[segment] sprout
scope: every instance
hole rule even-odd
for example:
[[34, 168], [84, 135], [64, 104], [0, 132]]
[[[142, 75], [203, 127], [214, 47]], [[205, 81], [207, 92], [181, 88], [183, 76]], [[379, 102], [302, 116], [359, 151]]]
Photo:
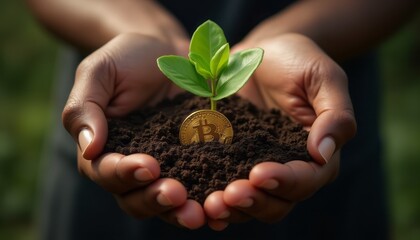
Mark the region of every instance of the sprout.
[[217, 101], [230, 96], [241, 89], [262, 61], [264, 51], [260, 48], [256, 48], [244, 50], [230, 55], [230, 48], [227, 42], [223, 31], [217, 24], [212, 21], [208, 20], [198, 27], [194, 33], [191, 40], [188, 59], [181, 56], [169, 55], [162, 56], [157, 59], [157, 63], [160, 70], [179, 87], [196, 95], [210, 98], [211, 106], [211, 110], [216, 110], [216, 103]]

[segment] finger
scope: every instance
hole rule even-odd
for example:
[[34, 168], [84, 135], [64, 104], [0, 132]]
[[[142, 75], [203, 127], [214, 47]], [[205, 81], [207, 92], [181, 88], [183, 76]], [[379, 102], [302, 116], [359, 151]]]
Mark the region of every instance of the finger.
[[228, 218], [231, 214], [229, 210], [229, 207], [224, 203], [223, 198], [223, 191], [216, 191], [212, 193], [206, 198], [206, 199], [203, 206], [207, 216], [212, 219], [219, 219], [219, 220]]
[[187, 200], [182, 206], [161, 214], [161, 218], [167, 222], [182, 227], [190, 229], [196, 229], [203, 226], [206, 222], [206, 219], [204, 211], [201, 205], [197, 201], [191, 200]]
[[321, 166], [313, 162], [306, 162], [297, 160], [282, 164], [271, 162], [267, 162], [259, 164], [252, 169], [250, 173], [249, 180], [252, 185], [267, 192], [273, 196], [291, 201], [301, 201], [306, 199], [311, 196], [323, 186], [335, 179], [338, 173], [339, 167], [339, 153], [336, 153], [331, 159], [329, 164]]
[[275, 41], [268, 41], [263, 43], [263, 47], [269, 49], [261, 65], [257, 70], [255, 74], [261, 85], [260, 89], [267, 94], [262, 94], [265, 105], [272, 107], [279, 107], [288, 115], [311, 129], [308, 137], [307, 148], [314, 160], [320, 164], [325, 164], [338, 149], [356, 134], [356, 123], [349, 94], [347, 77], [343, 70], [330, 58], [310, 39], [296, 34], [287, 34], [280, 37]]
[[239, 223], [247, 221], [251, 219], [251, 217], [245, 214], [239, 210], [231, 207], [227, 205], [224, 201], [224, 191], [216, 191], [209, 195], [206, 199], [204, 203], [204, 209], [208, 217], [213, 221], [209, 221], [210, 227], [214, 224], [217, 229], [224, 225], [227, 227], [228, 223]]
[[330, 64], [318, 68], [323, 69], [314, 74], [314, 79], [321, 82], [318, 90], [311, 100], [317, 117], [313, 123], [308, 137], [307, 146], [309, 152], [316, 162], [322, 164], [327, 163], [335, 152], [339, 149], [356, 134], [356, 123], [352, 104], [348, 93], [347, 78], [344, 72], [332, 61], [326, 61]]
[[83, 174], [108, 191], [117, 194], [121, 194], [145, 185], [158, 178], [160, 174], [160, 169], [158, 161], [151, 156], [144, 154], [134, 154], [126, 156], [116, 153], [109, 153], [94, 161], [90, 161], [79, 157], [79, 169]]
[[293, 202], [278, 198], [263, 192], [254, 187], [248, 180], [238, 180], [228, 185], [224, 192], [223, 198], [226, 204], [231, 207], [238, 209], [244, 213], [257, 219], [264, 222], [271, 223], [278, 221], [285, 217], [291, 210], [294, 207], [295, 203]]
[[167, 178], [159, 179], [143, 188], [137, 189], [129, 193], [115, 196], [121, 208], [128, 214], [137, 218], [142, 219], [148, 217], [154, 216], [183, 205], [187, 199], [187, 193], [183, 185], [179, 182], [173, 179]]
[[213, 230], [216, 231], [222, 231], [228, 227], [229, 226], [229, 222], [223, 220], [219, 220], [209, 219], [207, 221], [208, 226]]
[[117, 176], [123, 184], [127, 185], [133, 182], [138, 182], [142, 184], [147, 183], [154, 180], [158, 178], [160, 174], [160, 168], [159, 164], [157, 160], [151, 156], [146, 154], [130, 154], [132, 155], [124, 156], [118, 163], [115, 171]]
[[62, 120], [65, 127], [73, 137], [78, 144], [84, 158], [90, 160], [96, 158], [101, 152], [106, 141], [108, 132], [107, 125], [107, 121], [104, 112], [106, 106], [112, 97], [113, 89], [113, 68], [108, 59], [102, 54], [96, 52], [84, 60], [79, 66], [76, 72], [75, 82], [63, 111], [62, 116]]

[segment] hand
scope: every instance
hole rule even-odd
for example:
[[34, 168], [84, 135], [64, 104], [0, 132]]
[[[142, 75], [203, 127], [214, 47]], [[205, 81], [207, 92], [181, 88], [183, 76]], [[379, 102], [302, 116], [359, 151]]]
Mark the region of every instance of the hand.
[[107, 117], [120, 117], [142, 106], [155, 103], [166, 97], [171, 97], [180, 91], [161, 74], [156, 65], [156, 59], [160, 56], [166, 54], [183, 54], [188, 48], [186, 43], [175, 46], [163, 42], [148, 36], [137, 34], [123, 34], [115, 38], [81, 62], [77, 70], [75, 82], [63, 112], [63, 122], [66, 128], [78, 143], [78, 165], [80, 172], [108, 191], [113, 193], [121, 208], [130, 215], [140, 218], [159, 216], [170, 223], [191, 228], [196, 228], [202, 226], [205, 220], [204, 212], [201, 206], [196, 201], [187, 200], [187, 194], [183, 185], [174, 179], [159, 179], [160, 169], [157, 160], [146, 154], [135, 154], [127, 156], [116, 153], [111, 153], [100, 156], [107, 138]]
[[[307, 145], [310, 155], [314, 158], [314, 162], [307, 162], [296, 160], [283, 164], [268, 162], [262, 163], [254, 167], [251, 172], [248, 180], [239, 180], [229, 184], [225, 190], [213, 193], [206, 199], [204, 206], [206, 213], [210, 219], [207, 224], [215, 230], [220, 230], [226, 227], [228, 223], [244, 221], [253, 218], [266, 222], [272, 222], [280, 220], [290, 212], [296, 203], [309, 197], [326, 184], [335, 179], [339, 169], [339, 149], [355, 134], [356, 128], [352, 105], [347, 88], [347, 79], [342, 69], [321, 50], [316, 44], [306, 37], [295, 34], [287, 34], [261, 42], [255, 46], [262, 47], [265, 51], [265, 56], [261, 65], [250, 80], [239, 93], [243, 97], [248, 99], [261, 108], [278, 108], [295, 120], [303, 124], [306, 129], [310, 130]], [[254, 47], [245, 43], [237, 48]]]

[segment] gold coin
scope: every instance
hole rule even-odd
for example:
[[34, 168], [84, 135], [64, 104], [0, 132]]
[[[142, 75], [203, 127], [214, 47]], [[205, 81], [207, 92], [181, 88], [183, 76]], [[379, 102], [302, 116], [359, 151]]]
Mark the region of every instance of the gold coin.
[[195, 112], [194, 112], [187, 117], [181, 125], [179, 135], [180, 141], [182, 145], [184, 145], [201, 142], [205, 142], [218, 141], [224, 144], [229, 144], [232, 142], [233, 134], [233, 129], [231, 124], [229, 120], [221, 113], [217, 111], [211, 110], [200, 110]]

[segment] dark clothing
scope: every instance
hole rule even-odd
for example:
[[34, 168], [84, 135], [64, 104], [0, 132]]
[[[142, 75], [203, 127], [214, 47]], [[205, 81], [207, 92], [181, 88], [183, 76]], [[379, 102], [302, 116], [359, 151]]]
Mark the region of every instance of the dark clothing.
[[[342, 65], [348, 75], [351, 95], [353, 101], [358, 123], [358, 136], [343, 148], [340, 175], [334, 183], [321, 189], [315, 196], [301, 203], [282, 221], [276, 224], [264, 224], [256, 221], [240, 224], [232, 224], [223, 232], [215, 232], [206, 227], [193, 231], [177, 228], [161, 221], [157, 218], [139, 221], [128, 216], [120, 209], [111, 195], [89, 180], [82, 177], [77, 173], [76, 144], [59, 124], [50, 146], [51, 150], [46, 167], [45, 189], [43, 193], [43, 207], [41, 213], [43, 239], [51, 240], [116, 239], [262, 239], [388, 239], [388, 229], [386, 205], [383, 180], [384, 180], [378, 127], [378, 77], [376, 73], [375, 58], [371, 56], [363, 56]], [[232, 45], [243, 37], [248, 31], [262, 20], [278, 12], [289, 4], [287, 1], [247, 1], [241, 0], [183, 1], [163, 0], [162, 3], [191, 31], [207, 19], [212, 19], [224, 29], [228, 40]], [[61, 111], [72, 84], [76, 66], [80, 58], [70, 52], [66, 52], [61, 65], [68, 67], [61, 70], [58, 95], [60, 104], [57, 111]]]
[[227, 39], [231, 46], [238, 42], [254, 27], [267, 18], [277, 13], [282, 9], [289, 5], [293, 1], [287, 0], [224, 0], [199, 1], [183, 0], [178, 1], [168, 0], [159, 0], [171, 13], [173, 13], [176, 17], [191, 34], [200, 24], [209, 19], [210, 19], [217, 23], [224, 31]]

